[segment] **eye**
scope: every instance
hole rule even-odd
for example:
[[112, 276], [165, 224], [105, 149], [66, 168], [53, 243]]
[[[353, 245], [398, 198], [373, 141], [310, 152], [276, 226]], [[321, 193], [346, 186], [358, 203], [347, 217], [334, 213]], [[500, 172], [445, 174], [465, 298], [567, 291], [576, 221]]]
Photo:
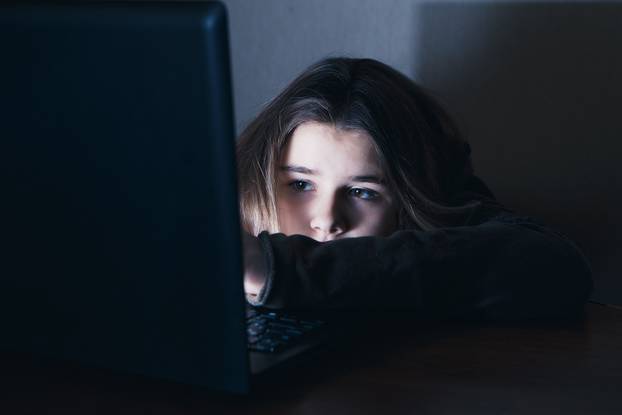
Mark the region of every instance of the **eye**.
[[378, 192], [369, 189], [359, 188], [353, 188], [349, 189], [348, 194], [353, 197], [365, 200], [371, 200], [376, 199], [380, 196]]
[[299, 192], [305, 192], [313, 190], [313, 188], [312, 184], [306, 181], [302, 180], [296, 180], [294, 181], [293, 181], [288, 184], [294, 191]]

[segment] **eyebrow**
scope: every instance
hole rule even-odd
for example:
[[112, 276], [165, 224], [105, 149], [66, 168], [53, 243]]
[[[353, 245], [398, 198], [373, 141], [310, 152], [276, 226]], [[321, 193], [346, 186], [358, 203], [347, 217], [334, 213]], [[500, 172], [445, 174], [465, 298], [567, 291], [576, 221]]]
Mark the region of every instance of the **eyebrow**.
[[[318, 175], [317, 171], [303, 166], [291, 165], [285, 165], [280, 167], [280, 170], [286, 172], [291, 172], [309, 175]], [[374, 183], [382, 185], [386, 184], [383, 179], [378, 176], [374, 175], [357, 175], [355, 176], [351, 176], [349, 180], [356, 182]]]
[[377, 184], [384, 185], [384, 182], [380, 177], [372, 175], [363, 175], [361, 176], [354, 176], [350, 178], [351, 181], [358, 182], [374, 183]]
[[293, 165], [285, 165], [280, 167], [281, 171], [298, 173], [310, 175], [317, 175], [317, 171], [310, 169], [306, 167]]

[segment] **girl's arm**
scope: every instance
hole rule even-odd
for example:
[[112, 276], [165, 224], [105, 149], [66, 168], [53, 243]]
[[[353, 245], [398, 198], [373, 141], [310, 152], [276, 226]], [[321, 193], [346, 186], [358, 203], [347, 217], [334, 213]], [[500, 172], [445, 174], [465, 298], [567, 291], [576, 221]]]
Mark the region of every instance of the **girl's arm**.
[[399, 231], [389, 237], [373, 237], [351, 238], [322, 243], [306, 237], [263, 233], [259, 235], [267, 266], [266, 280], [258, 294], [248, 298], [252, 304], [275, 308], [354, 309], [406, 309], [414, 311], [422, 318], [454, 318], [507, 320], [558, 317], [571, 315], [581, 312], [592, 288], [591, 271], [586, 258], [569, 239], [530, 218], [503, 212], [477, 225], [445, 228], [426, 232], [413, 230]]

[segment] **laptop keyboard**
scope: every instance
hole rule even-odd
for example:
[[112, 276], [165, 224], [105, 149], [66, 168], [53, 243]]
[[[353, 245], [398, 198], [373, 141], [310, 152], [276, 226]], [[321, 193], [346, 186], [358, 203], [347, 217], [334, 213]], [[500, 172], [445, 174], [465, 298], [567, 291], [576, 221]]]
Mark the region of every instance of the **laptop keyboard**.
[[249, 350], [267, 353], [274, 353], [279, 352], [298, 343], [303, 339], [318, 331], [325, 324], [322, 320], [306, 319], [300, 318], [290, 314], [265, 310], [248, 306], [246, 311], [248, 343]]

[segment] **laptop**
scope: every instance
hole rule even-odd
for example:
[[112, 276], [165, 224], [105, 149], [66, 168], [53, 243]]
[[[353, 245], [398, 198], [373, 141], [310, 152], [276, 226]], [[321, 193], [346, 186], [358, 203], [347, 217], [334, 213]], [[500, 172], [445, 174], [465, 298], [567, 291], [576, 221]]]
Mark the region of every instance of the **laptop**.
[[[0, 66], [0, 187], [3, 193], [0, 214], [2, 258], [0, 282], [0, 348], [28, 352], [231, 392], [248, 393], [253, 377], [319, 343], [322, 322], [248, 309], [243, 289], [234, 146], [234, 135], [226, 10], [221, 3], [138, 3], [1, 6], [0, 18], [0, 48], [3, 62]], [[257, 338], [267, 326], [273, 334], [272, 339]]]

